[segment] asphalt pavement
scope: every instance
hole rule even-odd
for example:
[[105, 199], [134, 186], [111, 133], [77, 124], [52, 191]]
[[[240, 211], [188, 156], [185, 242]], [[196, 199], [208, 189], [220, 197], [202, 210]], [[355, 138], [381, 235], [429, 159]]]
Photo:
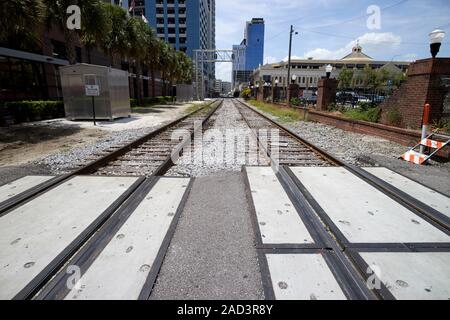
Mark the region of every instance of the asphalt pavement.
[[236, 172], [228, 172], [220, 175], [196, 178], [192, 189], [164, 262], [151, 298], [155, 300], [164, 299], [196, 299], [200, 300], [213, 299], [237, 300], [241, 299], [256, 300], [264, 298], [263, 290], [255, 245], [255, 238], [251, 223], [249, 209], [246, 197], [245, 186], [242, 173]]

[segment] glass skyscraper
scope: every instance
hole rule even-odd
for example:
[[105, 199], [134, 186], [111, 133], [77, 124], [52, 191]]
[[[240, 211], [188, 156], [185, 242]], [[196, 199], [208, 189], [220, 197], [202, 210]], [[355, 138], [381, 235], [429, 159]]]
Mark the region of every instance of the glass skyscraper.
[[[173, 46], [177, 50], [182, 51], [192, 58], [194, 58], [194, 50], [201, 49], [215, 49], [215, 0], [135, 0], [135, 8], [134, 13], [136, 16], [144, 15], [148, 21], [149, 25], [155, 30], [157, 36]], [[208, 91], [214, 90], [215, 68], [214, 64], [209, 63], [205, 68], [205, 77], [208, 81]], [[132, 0], [128, 0], [128, 5], [131, 5]]]
[[156, 31], [158, 37], [173, 45], [175, 49], [185, 52], [193, 58], [193, 50], [198, 49], [215, 49], [215, 0], [142, 0], [145, 4], [145, 15], [150, 24]]
[[247, 22], [244, 34], [244, 38], [240, 45], [234, 45], [233, 49], [235, 52], [235, 58], [233, 64], [233, 88], [236, 88], [240, 84], [249, 82], [253, 70], [263, 64], [264, 54], [264, 44], [265, 26], [263, 18], [253, 18], [252, 20]]

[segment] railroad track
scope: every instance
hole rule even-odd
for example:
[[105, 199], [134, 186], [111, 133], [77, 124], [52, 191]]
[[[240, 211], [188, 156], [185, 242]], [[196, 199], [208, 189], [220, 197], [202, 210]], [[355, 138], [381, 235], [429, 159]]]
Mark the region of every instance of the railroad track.
[[108, 176], [144, 176], [148, 177], [161, 176], [173, 165], [172, 160], [172, 155], [182, 150], [186, 143], [190, 143], [188, 138], [181, 141], [172, 140], [172, 133], [177, 130], [184, 130], [192, 136], [195, 130], [201, 130], [201, 126], [194, 129], [194, 123], [201, 122], [203, 126], [219, 108], [222, 104], [224, 100], [214, 100], [214, 101], [180, 118], [175, 120], [160, 128], [135, 140], [124, 145], [119, 145], [104, 151], [100, 157], [87, 164], [81, 164], [70, 173], [56, 177], [4, 202], [0, 206], [0, 216], [4, 215], [16, 207], [61, 184], [74, 176], [85, 175]]
[[[334, 166], [338, 165], [335, 159], [319, 148], [307, 142], [291, 131], [238, 100], [233, 100], [234, 105], [239, 111], [244, 120], [256, 136], [262, 147], [271, 159], [273, 163], [280, 165], [295, 166], [314, 166], [319, 167], [330, 166]], [[268, 130], [267, 140], [261, 138], [258, 134], [262, 130]], [[275, 135], [269, 133], [272, 131], [278, 133]]]
[[268, 142], [258, 140], [261, 146], [266, 152], [271, 160], [272, 164], [281, 168], [281, 172], [286, 173], [283, 167], [296, 166], [340, 166], [345, 168], [352, 173], [391, 198], [405, 206], [412, 211], [443, 230], [450, 231], [450, 219], [435, 209], [429, 206], [361, 168], [346, 163], [330, 154], [324, 150], [301, 137], [289, 129], [265, 115], [255, 108], [239, 100], [234, 99], [233, 102], [240, 112], [242, 116], [257, 137], [259, 129], [278, 129], [280, 137], [278, 147], [279, 153], [274, 156], [272, 154], [272, 147], [270, 138]]
[[[239, 110], [242, 116], [257, 137], [260, 129], [279, 129], [279, 142], [268, 139], [267, 144], [264, 140], [258, 139], [260, 144], [266, 151], [271, 160], [277, 178], [297, 211], [302, 213], [302, 219], [311, 231], [318, 248], [326, 252], [332, 252], [333, 256], [330, 260], [341, 283], [345, 283], [344, 290], [349, 298], [360, 300], [387, 299], [394, 299], [393, 295], [382, 285], [380, 290], [371, 290], [366, 285], [368, 276], [357, 254], [348, 249], [351, 244], [341, 233], [327, 214], [290, 167], [309, 167], [338, 166], [344, 168], [426, 221], [448, 235], [450, 231], [450, 219], [438, 211], [378, 178], [363, 169], [349, 165], [324, 151], [268, 117], [253, 107], [239, 100], [234, 100], [235, 105]], [[301, 248], [289, 244], [279, 246], [270, 244], [265, 246], [260, 236], [257, 249], [262, 272], [266, 298], [275, 298], [274, 290], [268, 274], [268, 266], [265, 254], [269, 252], [289, 252], [295, 248]], [[380, 244], [370, 244], [388, 251], [397, 245], [399, 247], [408, 246], [414, 250], [416, 246], [420, 247], [421, 244]], [[259, 226], [257, 222], [256, 212], [253, 221], [255, 233], [259, 235]], [[272, 154], [272, 141], [280, 152]], [[449, 244], [432, 244], [431, 246], [446, 248]]]
[[188, 132], [192, 138], [194, 131], [202, 128], [194, 128], [195, 123], [200, 123], [204, 125], [223, 103], [222, 99], [221, 101], [216, 101], [198, 110], [179, 120], [174, 121], [165, 127], [116, 150], [90, 165], [80, 170], [79, 174], [90, 174], [104, 176], [162, 176], [173, 165], [172, 160], [172, 155], [180, 152], [183, 147], [189, 140], [185, 136], [181, 142], [172, 138], [176, 131], [183, 132]]

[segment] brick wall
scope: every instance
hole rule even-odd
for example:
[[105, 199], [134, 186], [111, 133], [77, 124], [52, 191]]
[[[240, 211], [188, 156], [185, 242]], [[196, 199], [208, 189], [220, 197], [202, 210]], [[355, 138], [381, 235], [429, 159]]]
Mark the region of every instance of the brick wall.
[[317, 110], [324, 111], [328, 110], [328, 106], [336, 101], [336, 91], [338, 83], [339, 82], [335, 79], [327, 78], [320, 78], [318, 84], [317, 106]]
[[310, 110], [308, 114], [308, 120], [326, 124], [348, 131], [377, 136], [393, 141], [406, 146], [413, 146], [417, 144], [421, 137], [421, 131], [411, 130], [374, 123], [349, 119], [323, 112], [315, 111]]
[[400, 127], [407, 128], [420, 128], [422, 123], [423, 107], [428, 102], [431, 106], [431, 121], [440, 119], [443, 111], [443, 103], [446, 95], [449, 89], [442, 85], [442, 78], [450, 77], [450, 58], [439, 58], [437, 59], [431, 59], [419, 60], [410, 65], [407, 80], [401, 87], [394, 92], [392, 96], [380, 105], [382, 112], [381, 123], [386, 124], [390, 124], [388, 112], [397, 109], [401, 116]]

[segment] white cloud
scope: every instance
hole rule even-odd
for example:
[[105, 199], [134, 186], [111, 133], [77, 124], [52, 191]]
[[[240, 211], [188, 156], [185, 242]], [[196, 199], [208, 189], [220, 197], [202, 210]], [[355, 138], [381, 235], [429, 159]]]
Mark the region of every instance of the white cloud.
[[[356, 44], [358, 40], [360, 45], [362, 46], [363, 52], [369, 55], [369, 56], [374, 55], [376, 59], [376, 54], [390, 50], [398, 49], [402, 41], [401, 37], [393, 34], [392, 32], [387, 32], [383, 33], [367, 33], [361, 36], [357, 40], [353, 40], [348, 43], [344, 47], [334, 50], [323, 48], [317, 48], [305, 52], [303, 56], [294, 56], [295, 58], [302, 59], [311, 57], [315, 59], [340, 59], [350, 53], [352, 49]], [[287, 62], [287, 57], [283, 60]]]
[[414, 61], [418, 59], [418, 55], [414, 53], [410, 53], [406, 54], [397, 56], [395, 60], [406, 61], [410, 61], [410, 62]]
[[230, 63], [216, 63], [216, 79], [219, 79], [225, 81], [231, 82], [232, 74], [232, 64]]
[[264, 59], [264, 64], [270, 64], [275, 63], [280, 61], [281, 60], [277, 58], [272, 56], [266, 56]]

